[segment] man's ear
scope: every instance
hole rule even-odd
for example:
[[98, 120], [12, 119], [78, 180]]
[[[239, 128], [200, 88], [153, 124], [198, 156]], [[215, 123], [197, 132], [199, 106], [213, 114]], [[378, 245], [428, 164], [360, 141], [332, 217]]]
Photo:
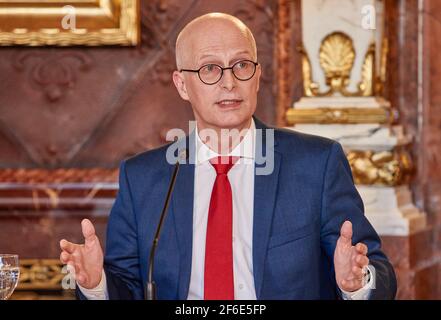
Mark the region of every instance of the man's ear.
[[182, 73], [177, 71], [174, 71], [173, 74], [173, 81], [176, 87], [181, 98], [188, 101], [189, 99], [189, 98]]

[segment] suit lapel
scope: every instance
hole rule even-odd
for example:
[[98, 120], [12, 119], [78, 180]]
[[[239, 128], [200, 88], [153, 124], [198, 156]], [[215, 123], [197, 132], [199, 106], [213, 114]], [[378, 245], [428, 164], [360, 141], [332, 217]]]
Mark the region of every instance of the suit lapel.
[[[194, 164], [190, 164], [187, 159], [186, 164], [181, 164], [178, 173], [175, 184], [175, 188], [173, 196], [173, 213], [177, 235], [180, 263], [179, 274], [178, 299], [183, 300], [187, 299], [191, 274], [192, 254], [193, 213], [194, 191]], [[192, 134], [185, 139], [190, 152], [195, 151], [188, 142], [194, 140], [194, 135]]]
[[258, 164], [256, 160], [255, 171], [254, 194], [253, 238], [253, 269], [256, 294], [258, 300], [261, 295], [263, 276], [268, 243], [270, 235], [273, 216], [276, 198], [280, 165], [281, 159], [281, 154], [276, 151], [276, 141], [274, 138], [274, 147], [266, 144], [266, 130], [269, 128], [255, 118], [256, 129], [261, 129], [263, 133], [261, 139], [256, 135], [256, 158], [259, 151], [266, 155], [266, 152], [274, 152], [274, 169], [272, 173], [268, 175], [260, 175], [256, 174], [258, 168], [263, 168], [266, 164]]

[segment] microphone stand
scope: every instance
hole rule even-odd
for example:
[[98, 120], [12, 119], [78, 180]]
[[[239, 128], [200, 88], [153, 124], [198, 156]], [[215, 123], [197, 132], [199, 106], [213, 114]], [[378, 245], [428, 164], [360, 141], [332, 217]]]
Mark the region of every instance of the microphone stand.
[[[179, 159], [175, 164], [174, 169], [168, 190], [165, 202], [160, 216], [160, 220], [158, 225], [156, 231], [152, 245], [149, 258], [148, 279], [144, 289], [145, 300], [157, 300], [156, 291], [156, 285], [153, 279], [154, 259], [156, 250], [159, 240], [160, 233], [165, 219], [170, 199], [173, 192], [174, 187], [176, 179], [180, 164]], [[185, 150], [186, 155], [189, 153]]]

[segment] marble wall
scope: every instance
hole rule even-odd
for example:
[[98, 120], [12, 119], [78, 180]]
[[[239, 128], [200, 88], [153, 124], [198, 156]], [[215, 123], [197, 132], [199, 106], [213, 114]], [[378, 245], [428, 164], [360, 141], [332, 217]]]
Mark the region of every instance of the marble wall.
[[441, 45], [439, 37], [441, 30], [441, 3], [436, 0], [385, 0], [387, 14], [386, 33], [390, 42], [390, 50], [388, 62], [389, 70], [386, 86], [386, 96], [400, 113], [400, 122], [408, 133], [414, 137], [412, 152], [416, 167], [413, 180], [411, 184], [416, 205], [427, 213], [428, 226], [425, 230], [407, 237], [383, 237], [384, 247], [393, 262], [398, 276], [399, 284], [398, 297], [404, 299], [441, 299], [441, 159], [441, 115], [438, 111], [441, 107], [441, 64], [438, 56]]

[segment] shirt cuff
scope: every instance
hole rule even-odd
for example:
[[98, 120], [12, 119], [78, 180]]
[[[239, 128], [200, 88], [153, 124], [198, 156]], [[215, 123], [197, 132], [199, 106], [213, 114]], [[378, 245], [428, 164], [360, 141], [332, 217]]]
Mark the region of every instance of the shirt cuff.
[[108, 300], [108, 292], [107, 288], [106, 275], [103, 269], [102, 274], [101, 280], [100, 282], [96, 287], [91, 289], [87, 289], [81, 286], [77, 283], [78, 286], [83, 295], [89, 300]]
[[356, 291], [352, 292], [350, 292], [340, 289], [342, 293], [342, 296], [344, 300], [368, 300], [370, 296], [371, 292], [371, 291], [375, 286], [375, 279], [373, 269], [372, 271], [373, 266], [369, 265], [367, 267], [367, 272], [364, 277], [364, 282], [366, 283], [363, 287]]

